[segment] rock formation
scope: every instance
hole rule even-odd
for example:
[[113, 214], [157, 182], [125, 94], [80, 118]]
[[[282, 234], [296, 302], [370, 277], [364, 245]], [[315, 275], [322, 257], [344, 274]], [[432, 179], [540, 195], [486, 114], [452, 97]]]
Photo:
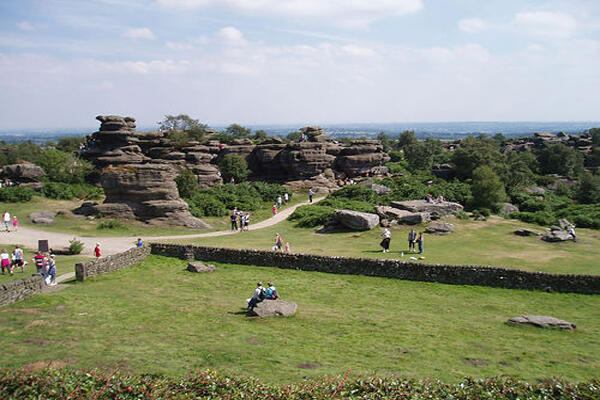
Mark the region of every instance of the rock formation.
[[446, 215], [457, 213], [463, 210], [463, 206], [458, 203], [448, 202], [434, 203], [430, 203], [424, 200], [413, 200], [409, 201], [392, 201], [390, 206], [402, 210], [406, 210], [415, 213], [420, 213], [425, 212], [430, 214], [432, 219], [436, 219]]
[[18, 164], [5, 165], [0, 171], [0, 177], [8, 179], [20, 186], [29, 187], [35, 190], [41, 190], [44, 186], [40, 179], [46, 175], [43, 169], [35, 164], [27, 163], [22, 163]]
[[126, 164], [113, 167], [105, 168], [101, 176], [101, 182], [106, 194], [105, 203], [91, 206], [92, 211], [99, 214], [124, 218], [137, 219], [151, 224], [164, 225], [181, 225], [193, 228], [206, 228], [210, 226], [191, 215], [187, 203], [179, 197], [178, 190], [175, 182], [176, 172], [171, 166], [158, 164]]
[[196, 273], [203, 273], [214, 272], [215, 270], [215, 265], [211, 264], [206, 264], [201, 261], [195, 261], [188, 263], [187, 270], [188, 271]]
[[280, 138], [273, 138], [255, 146], [249, 139], [236, 139], [230, 144], [222, 144], [214, 140], [202, 142], [191, 141], [180, 143], [167, 132], [135, 132], [135, 118], [115, 116], [97, 116], [101, 124], [99, 131], [90, 135], [84, 157], [91, 161], [99, 168], [128, 164], [168, 164], [179, 170], [185, 168], [190, 170], [197, 176], [200, 187], [209, 187], [222, 182], [217, 165], [226, 154], [236, 154], [246, 159], [250, 168], [261, 180], [286, 183], [293, 189], [304, 189], [313, 188], [320, 192], [326, 192], [330, 189], [337, 188], [336, 181], [368, 174], [372, 175], [388, 173], [384, 165], [389, 159], [380, 142], [376, 140], [355, 140], [348, 144], [329, 141], [324, 137], [322, 127], [306, 127], [301, 129], [306, 139], [302, 142], [286, 144]]
[[250, 315], [261, 317], [278, 316], [291, 316], [295, 314], [297, 310], [297, 303], [280, 300], [264, 300], [256, 305], [252, 311], [250, 311]]
[[379, 224], [379, 216], [375, 214], [361, 212], [357, 211], [347, 210], [335, 210], [334, 221], [338, 224], [349, 229], [354, 230], [362, 231], [369, 230], [373, 228]]
[[539, 327], [546, 328], [556, 328], [564, 330], [572, 330], [576, 329], [576, 325], [567, 321], [561, 320], [553, 317], [547, 316], [525, 315], [523, 316], [510, 318], [506, 323], [513, 324], [527, 324]]
[[427, 226], [425, 232], [432, 234], [445, 235], [454, 232], [454, 225], [449, 223], [437, 222], [433, 222]]

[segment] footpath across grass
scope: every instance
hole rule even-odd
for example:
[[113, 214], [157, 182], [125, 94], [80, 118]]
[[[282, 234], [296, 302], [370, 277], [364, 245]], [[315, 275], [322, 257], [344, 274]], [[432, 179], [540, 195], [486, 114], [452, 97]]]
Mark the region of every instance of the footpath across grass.
[[[325, 375], [340, 376], [350, 369], [351, 376], [371, 374], [393, 375], [411, 378], [432, 378], [455, 383], [466, 376], [481, 377], [509, 374], [530, 381], [552, 377], [578, 381], [598, 377], [600, 370], [600, 296], [593, 296], [435, 284], [361, 276], [339, 275], [272, 268], [218, 264], [215, 273], [195, 274], [185, 271], [186, 261], [152, 255], [138, 265], [78, 283], [57, 293], [37, 295], [17, 304], [0, 309], [0, 341], [3, 355], [1, 365], [5, 368], [34, 367], [47, 365], [83, 368], [119, 369], [129, 373], [158, 373], [181, 377], [193, 370], [214, 369], [233, 376], [255, 376], [272, 383], [293, 382]], [[274, 281], [283, 299], [296, 302], [300, 308], [294, 317], [257, 319], [247, 317], [244, 312], [245, 299], [250, 296], [257, 280]], [[550, 315], [578, 324], [573, 332], [506, 325], [507, 318], [525, 314]]]
[[[536, 237], [520, 237], [513, 233], [515, 229], [526, 227], [542, 232], [543, 227], [497, 217], [493, 217], [484, 222], [459, 220], [449, 216], [445, 221], [453, 223], [456, 229], [454, 233], [444, 236], [425, 234], [424, 253], [424, 262], [447, 264], [486, 265], [553, 273], [583, 274], [600, 275], [600, 231], [588, 229], [577, 229], [579, 242], [547, 243]], [[282, 236], [284, 243], [289, 241], [293, 252], [338, 256], [400, 259], [407, 260], [416, 255], [408, 253], [407, 239], [411, 226], [403, 226], [392, 230], [391, 252], [383, 254], [379, 246], [381, 230], [376, 228], [366, 232], [351, 232], [345, 231], [325, 234], [317, 233], [311, 228], [296, 228], [293, 222], [285, 221], [275, 226], [253, 231], [240, 233], [234, 236], [210, 237], [176, 241], [180, 243], [191, 243], [201, 245], [268, 250], [273, 246], [276, 231]], [[423, 231], [426, 226], [415, 226], [416, 231]]]

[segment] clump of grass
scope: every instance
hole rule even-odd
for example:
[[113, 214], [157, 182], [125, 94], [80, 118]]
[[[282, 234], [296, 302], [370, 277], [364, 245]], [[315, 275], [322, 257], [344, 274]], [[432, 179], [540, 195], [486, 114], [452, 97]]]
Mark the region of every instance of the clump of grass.
[[69, 254], [73, 255], [77, 255], [81, 253], [84, 247], [84, 243], [80, 241], [75, 238], [73, 238], [73, 239], [69, 241]]
[[108, 221], [103, 221], [98, 225], [97, 229], [103, 230], [107, 230], [118, 229], [124, 228], [124, 226], [121, 222], [114, 220], [106, 220]]

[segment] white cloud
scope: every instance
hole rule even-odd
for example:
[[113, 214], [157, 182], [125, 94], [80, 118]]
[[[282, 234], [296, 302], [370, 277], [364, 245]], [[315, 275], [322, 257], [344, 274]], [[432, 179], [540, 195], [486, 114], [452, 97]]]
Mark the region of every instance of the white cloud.
[[558, 12], [538, 11], [533, 12], [522, 12], [515, 15], [513, 23], [520, 29], [529, 34], [540, 37], [551, 39], [569, 38], [575, 34], [577, 27], [577, 22], [573, 17], [567, 14]]
[[224, 42], [229, 45], [240, 46], [245, 45], [247, 42], [243, 34], [239, 30], [234, 27], [228, 26], [230, 27], [221, 28], [217, 34], [218, 38]]
[[126, 30], [123, 34], [123, 36], [132, 39], [138, 39], [151, 40], [156, 38], [154, 34], [150, 29], [146, 27], [141, 27], [143, 28], [130, 28]]
[[160, 5], [169, 8], [173, 7], [195, 9], [199, 8], [222, 7], [241, 13], [274, 17], [309, 18], [325, 19], [335, 25], [347, 27], [364, 27], [379, 19], [391, 16], [404, 15], [420, 11], [423, 7], [423, 0], [155, 0]]
[[350, 45], [345, 45], [341, 47], [342, 52], [348, 55], [362, 57], [368, 57], [374, 55], [374, 51], [371, 49], [366, 47], [349, 44]]
[[458, 21], [458, 26], [461, 31], [469, 33], [477, 33], [483, 31], [486, 27], [485, 21], [479, 18], [468, 18], [466, 19], [462, 19]]
[[17, 22], [16, 24], [19, 29], [25, 31], [32, 31], [34, 30], [34, 26], [30, 23], [26, 21], [20, 21], [22, 22]]

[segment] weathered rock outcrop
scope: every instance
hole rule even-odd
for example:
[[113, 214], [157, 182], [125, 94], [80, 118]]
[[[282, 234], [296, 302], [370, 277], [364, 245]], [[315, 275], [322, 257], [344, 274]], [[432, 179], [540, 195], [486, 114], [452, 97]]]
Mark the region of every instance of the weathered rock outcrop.
[[458, 213], [463, 210], [463, 206], [458, 203], [449, 202], [433, 203], [429, 203], [424, 200], [412, 200], [410, 201], [394, 201], [390, 203], [392, 207], [402, 210], [406, 210], [415, 213], [419, 213], [426, 212], [430, 214], [432, 219], [439, 218], [446, 215]]
[[39, 211], [33, 212], [29, 214], [29, 217], [32, 223], [42, 225], [50, 225], [54, 223], [54, 218], [56, 217], [56, 213], [52, 211], [42, 210], [44, 211]]
[[336, 223], [352, 230], [362, 231], [369, 230], [373, 228], [379, 224], [379, 216], [375, 214], [349, 210], [335, 210], [334, 219]]
[[438, 222], [434, 222], [427, 226], [427, 227], [425, 231], [428, 233], [433, 234], [445, 235], [454, 232], [454, 225], [449, 223]]
[[0, 171], [0, 177], [9, 179], [11, 181], [15, 184], [26, 187], [29, 187], [35, 190], [41, 190], [44, 186], [40, 179], [46, 175], [43, 169], [35, 164], [27, 163], [22, 163], [18, 164], [5, 165]]
[[542, 240], [549, 242], [559, 242], [564, 241], [573, 240], [573, 237], [566, 231], [557, 226], [552, 226], [542, 238]]
[[510, 318], [507, 322], [510, 324], [520, 325], [522, 324], [526, 324], [544, 328], [555, 328], [565, 330], [572, 330], [576, 329], [576, 325], [572, 323], [552, 317], [548, 316], [525, 315], [523, 316]]
[[180, 225], [195, 228], [205, 228], [209, 227], [206, 223], [192, 216], [187, 205], [179, 196], [177, 187], [174, 179], [176, 175], [174, 168], [168, 165], [154, 164], [128, 164], [115, 167], [106, 167], [101, 176], [101, 182], [106, 194], [105, 203], [91, 206], [96, 213], [123, 218], [135, 218], [151, 224], [166, 225]]
[[256, 305], [252, 311], [250, 311], [250, 315], [261, 317], [278, 316], [291, 316], [295, 314], [297, 310], [297, 303], [280, 300], [264, 300]]
[[194, 261], [189, 263], [187, 267], [187, 271], [193, 272], [196, 273], [202, 273], [213, 272], [215, 269], [215, 265], [211, 264], [206, 264], [201, 261]]
[[428, 222], [431, 220], [430, 214], [426, 212], [411, 212], [409, 211], [387, 206], [375, 206], [375, 211], [379, 217], [383, 220], [395, 221], [399, 224], [413, 225]]

